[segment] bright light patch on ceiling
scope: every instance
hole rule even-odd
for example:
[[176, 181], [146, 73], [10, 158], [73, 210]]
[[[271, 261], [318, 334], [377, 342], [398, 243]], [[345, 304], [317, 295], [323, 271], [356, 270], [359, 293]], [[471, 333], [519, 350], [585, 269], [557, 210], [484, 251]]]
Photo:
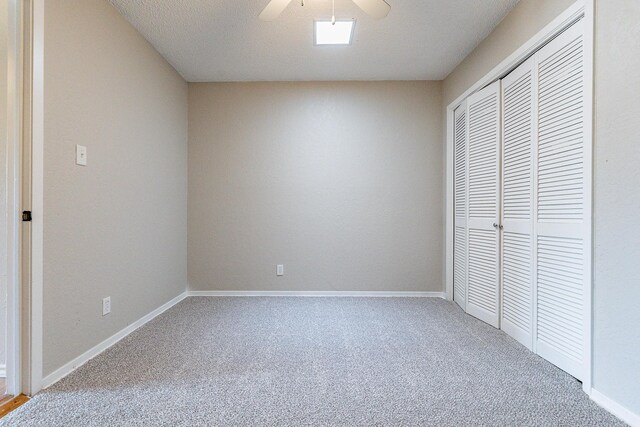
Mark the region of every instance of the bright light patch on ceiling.
[[336, 21], [334, 26], [331, 21], [315, 21], [315, 45], [350, 45], [352, 41], [355, 20], [350, 20], [346, 21]]

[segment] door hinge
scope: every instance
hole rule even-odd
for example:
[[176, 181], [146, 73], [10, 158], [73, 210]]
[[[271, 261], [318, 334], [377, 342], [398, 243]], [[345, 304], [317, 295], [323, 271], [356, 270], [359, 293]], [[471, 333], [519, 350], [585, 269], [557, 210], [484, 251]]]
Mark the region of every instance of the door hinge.
[[22, 221], [27, 222], [33, 221], [32, 220], [32, 218], [31, 211], [23, 211], [22, 216]]

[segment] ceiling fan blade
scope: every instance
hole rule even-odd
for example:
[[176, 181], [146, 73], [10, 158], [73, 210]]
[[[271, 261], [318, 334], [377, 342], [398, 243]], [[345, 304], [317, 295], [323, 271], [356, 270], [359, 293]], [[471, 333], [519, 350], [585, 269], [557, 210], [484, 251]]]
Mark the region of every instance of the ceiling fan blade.
[[266, 21], [271, 21], [276, 19], [288, 5], [292, 0], [271, 0], [264, 9], [259, 16], [260, 19]]
[[369, 15], [375, 19], [381, 19], [387, 16], [391, 8], [391, 6], [383, 0], [353, 0], [356, 5]]

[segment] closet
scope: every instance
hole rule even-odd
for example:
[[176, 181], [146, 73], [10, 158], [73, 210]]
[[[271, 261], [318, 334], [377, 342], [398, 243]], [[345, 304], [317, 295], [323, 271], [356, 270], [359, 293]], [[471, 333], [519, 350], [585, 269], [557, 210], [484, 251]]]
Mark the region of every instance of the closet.
[[533, 351], [579, 379], [587, 375], [588, 337], [591, 235], [591, 144], [586, 91], [591, 89], [585, 83], [584, 21], [579, 20], [544, 46], [504, 77], [469, 96], [454, 112], [454, 229], [453, 288], [454, 300], [466, 312], [505, 332]]

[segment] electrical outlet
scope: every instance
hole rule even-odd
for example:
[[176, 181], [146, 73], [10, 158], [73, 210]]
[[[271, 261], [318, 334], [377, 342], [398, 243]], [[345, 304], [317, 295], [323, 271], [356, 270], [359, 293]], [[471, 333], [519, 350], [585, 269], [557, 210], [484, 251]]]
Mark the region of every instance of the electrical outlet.
[[111, 309], [111, 302], [110, 297], [105, 297], [107, 298], [103, 298], [102, 303], [102, 315], [104, 316], [110, 313]]
[[87, 165], [87, 150], [86, 146], [76, 145], [76, 165], [85, 166]]
[[277, 276], [283, 276], [284, 274], [284, 266], [282, 265], [277, 265], [277, 267], [276, 272]]

